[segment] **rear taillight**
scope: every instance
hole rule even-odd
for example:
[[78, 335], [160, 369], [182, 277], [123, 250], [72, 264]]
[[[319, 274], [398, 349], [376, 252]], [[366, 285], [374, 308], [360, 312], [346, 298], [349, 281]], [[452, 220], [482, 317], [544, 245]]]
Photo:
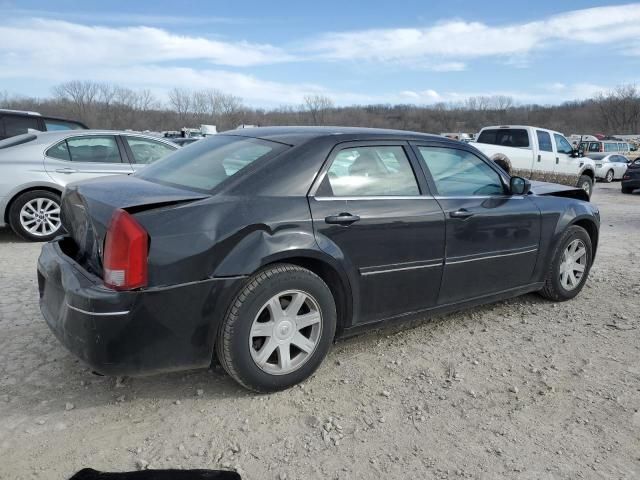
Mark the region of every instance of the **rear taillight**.
[[147, 285], [148, 234], [136, 220], [128, 213], [122, 209], [118, 209], [113, 214], [106, 234], [104, 252], [104, 282], [106, 286], [118, 290], [128, 290], [143, 287]]

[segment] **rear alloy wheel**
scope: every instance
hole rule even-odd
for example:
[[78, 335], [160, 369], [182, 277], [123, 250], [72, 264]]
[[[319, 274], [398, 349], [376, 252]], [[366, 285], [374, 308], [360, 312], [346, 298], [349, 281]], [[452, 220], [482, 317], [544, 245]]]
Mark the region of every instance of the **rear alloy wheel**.
[[60, 233], [62, 227], [60, 209], [60, 196], [50, 191], [40, 190], [33, 190], [25, 193], [19, 196], [12, 204], [9, 213], [9, 217], [10, 225], [14, 232], [24, 239], [31, 241], [46, 241], [50, 240]]
[[591, 198], [593, 186], [593, 180], [587, 175], [581, 175], [578, 181], [577, 186], [582, 189], [586, 192], [589, 198]]
[[614, 172], [613, 170], [609, 170], [606, 175], [604, 179], [606, 183], [611, 183], [614, 179]]
[[554, 252], [552, 260], [546, 275], [545, 284], [540, 293], [546, 298], [556, 301], [564, 301], [575, 297], [583, 288], [589, 273], [593, 257], [591, 240], [586, 230], [578, 226], [571, 226], [563, 234]]
[[336, 307], [331, 291], [322, 279], [309, 270], [291, 264], [276, 264], [256, 273], [237, 296], [224, 320], [217, 338], [216, 349], [218, 358], [226, 372], [246, 388], [259, 392], [271, 392], [288, 388], [308, 378], [317, 368], [327, 354], [335, 334], [336, 322]]

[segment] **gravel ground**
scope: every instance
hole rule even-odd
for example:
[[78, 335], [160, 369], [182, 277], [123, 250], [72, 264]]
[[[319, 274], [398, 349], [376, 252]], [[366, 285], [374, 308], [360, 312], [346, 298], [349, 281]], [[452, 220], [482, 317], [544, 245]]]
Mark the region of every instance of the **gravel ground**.
[[35, 263], [41, 246], [19, 242], [8, 230], [0, 234], [0, 479], [36, 478], [65, 479], [84, 466], [113, 471], [168, 467], [237, 469], [247, 479], [350, 478], [640, 478], [640, 249], [640, 195], [621, 195], [619, 183], [597, 185], [594, 198], [602, 213], [601, 245], [589, 280], [583, 292], [573, 301], [553, 305], [534, 294], [444, 317], [400, 331], [378, 331], [336, 344], [320, 370], [300, 387], [266, 397], [245, 392], [218, 369], [131, 379], [97, 377], [59, 345], [38, 314]]

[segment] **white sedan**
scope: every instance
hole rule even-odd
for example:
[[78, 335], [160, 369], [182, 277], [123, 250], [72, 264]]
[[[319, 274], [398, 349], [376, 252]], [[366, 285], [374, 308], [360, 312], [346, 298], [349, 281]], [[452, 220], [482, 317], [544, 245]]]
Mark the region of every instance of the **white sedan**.
[[627, 165], [629, 161], [625, 156], [613, 153], [609, 154], [603, 153], [601, 154], [590, 154], [588, 157], [594, 160], [596, 169], [595, 174], [596, 178], [603, 180], [608, 183], [614, 180], [621, 180], [627, 169]]

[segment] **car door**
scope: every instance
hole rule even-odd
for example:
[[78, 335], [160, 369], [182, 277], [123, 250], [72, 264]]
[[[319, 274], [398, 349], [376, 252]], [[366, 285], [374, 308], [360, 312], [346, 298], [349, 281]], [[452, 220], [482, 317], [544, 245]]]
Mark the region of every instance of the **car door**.
[[425, 180], [407, 143], [403, 142], [376, 142], [352, 143], [346, 142], [335, 147], [313, 187], [309, 199], [316, 239], [320, 248], [335, 258], [339, 258], [346, 267], [352, 286], [354, 302], [354, 320], [359, 323], [374, 321], [410, 312], [423, 310], [436, 305], [443, 266], [445, 228], [443, 211], [429, 192]]
[[468, 150], [439, 144], [414, 144], [415, 151], [425, 169], [431, 189], [446, 215], [446, 247], [444, 271], [438, 303], [444, 305], [513, 289], [530, 283], [538, 254], [541, 217], [538, 208], [526, 195], [510, 195], [507, 190], [507, 179], [485, 159]]
[[578, 165], [579, 159], [572, 156], [573, 152], [573, 148], [569, 142], [561, 135], [557, 133], [553, 134], [556, 153], [554, 173], [555, 181], [566, 183], [577, 184], [579, 167]]
[[538, 153], [534, 161], [534, 166], [531, 178], [544, 181], [548, 181], [553, 174], [555, 167], [555, 156], [551, 136], [549, 132], [541, 130], [536, 130], [536, 134], [538, 145]]
[[127, 161], [123, 161], [121, 149], [114, 135], [78, 135], [67, 137], [53, 145], [45, 151], [44, 163], [46, 172], [60, 185], [65, 185], [69, 183], [108, 175], [129, 174], [134, 171]]
[[179, 148], [177, 145], [169, 145], [168, 142], [157, 141], [150, 138], [131, 135], [122, 135], [121, 137], [127, 151], [132, 167], [135, 171], [166, 156]]

